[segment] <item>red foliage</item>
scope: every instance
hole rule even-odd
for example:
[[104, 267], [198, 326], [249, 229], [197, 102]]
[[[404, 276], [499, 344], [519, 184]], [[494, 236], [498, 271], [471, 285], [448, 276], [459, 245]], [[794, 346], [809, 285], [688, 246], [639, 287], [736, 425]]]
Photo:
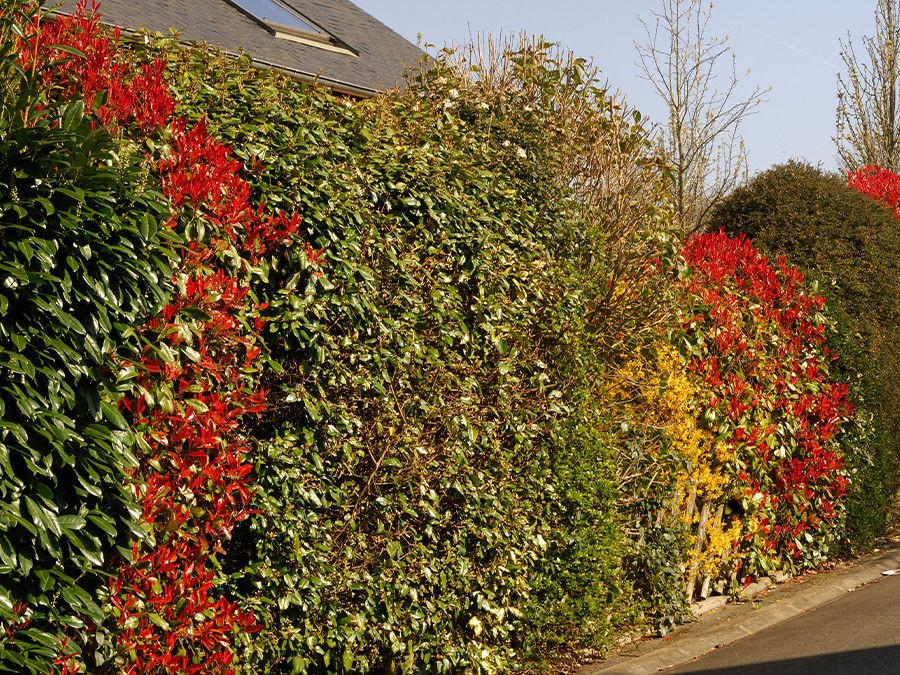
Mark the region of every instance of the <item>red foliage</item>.
[[[24, 39], [19, 43], [19, 63], [39, 74], [43, 90], [57, 100], [82, 99], [88, 109], [96, 110], [97, 123], [110, 129], [132, 124], [142, 132], [151, 132], [165, 125], [174, 112], [175, 103], [163, 81], [164, 61], [141, 65], [141, 74], [131, 75], [129, 65], [117, 58], [118, 28], [111, 41], [99, 22], [99, 5], [93, 0], [89, 11], [86, 0], [79, 0], [75, 14], [52, 21], [42, 21], [36, 12]], [[77, 49], [83, 56], [74, 55], [70, 49]]]
[[254, 631], [254, 618], [231, 602], [212, 593], [214, 576], [210, 556], [223, 553], [222, 544], [237, 523], [251, 515], [250, 465], [245, 460], [248, 449], [237, 430], [241, 416], [264, 408], [264, 392], [253, 389], [244, 372], [259, 352], [252, 335], [239, 318], [246, 312], [247, 288], [221, 270], [206, 273], [194, 268], [180, 294], [144, 330], [149, 341], [169, 345], [177, 356], [173, 361], [154, 358], [158, 349], [148, 349], [139, 363], [146, 367], [137, 384], [152, 396], [153, 406], [144, 395], [121, 400], [121, 408], [131, 414], [146, 443], [136, 484], [144, 522], [153, 529], [155, 546], [134, 543], [131, 564], [123, 568], [111, 587], [112, 603], [119, 617], [119, 648], [134, 655], [129, 672], [227, 672], [232, 659], [230, 647], [234, 630]]
[[681, 282], [689, 308], [681, 319], [681, 327], [694, 345], [688, 367], [700, 377], [710, 392], [709, 406], [715, 411], [720, 433], [725, 429], [738, 467], [737, 474], [744, 496], [755, 505], [760, 530], [747, 533], [748, 541], [762, 534], [761, 549], [800, 558], [805, 545], [802, 533], [833, 525], [839, 510], [835, 508], [849, 485], [842, 468], [842, 460], [831, 439], [852, 410], [847, 398], [848, 386], [828, 380], [829, 351], [825, 345], [825, 326], [819, 315], [825, 299], [805, 292], [803, 275], [780, 258], [773, 264], [745, 238], [733, 239], [720, 233], [697, 235], [686, 243], [683, 253], [692, 273]]
[[[250, 201], [250, 185], [239, 175], [243, 164], [232, 156], [229, 148], [208, 135], [205, 120], [188, 129], [185, 121], [176, 119], [172, 123], [172, 154], [160, 163], [160, 173], [164, 192], [176, 208], [189, 207], [202, 211], [206, 221], [212, 224], [214, 232], [221, 232], [233, 243], [240, 241], [241, 251], [253, 265], [274, 247], [288, 242], [300, 226], [300, 217], [296, 214], [289, 216], [282, 213], [266, 214], [264, 204], [253, 207]], [[209, 255], [216, 247], [197, 241], [193, 246], [194, 255]], [[317, 259], [317, 254], [307, 245], [307, 253], [312, 261]], [[177, 222], [173, 216], [172, 225]]]
[[900, 221], [900, 176], [892, 172], [875, 165], [867, 165], [854, 172], [848, 172], [848, 185], [853, 188], [894, 210], [896, 216]]
[[[131, 561], [111, 584], [112, 602], [118, 613], [120, 649], [134, 656], [128, 672], [228, 672], [233, 656], [230, 647], [234, 632], [258, 630], [253, 616], [214, 592], [212, 555], [224, 553], [222, 543], [251, 512], [250, 464], [245, 461], [248, 449], [238, 430], [240, 417], [264, 409], [265, 393], [254, 388], [247, 371], [260, 352], [253, 326], [247, 325], [249, 286], [222, 267], [215, 253], [232, 243], [244, 254], [241, 228], [261, 212], [249, 209], [249, 186], [240, 177], [241, 163], [230, 157], [227, 148], [210, 137], [203, 123], [189, 130], [183, 119], [170, 122], [171, 154], [158, 164], [163, 192], [172, 205], [171, 227], [199, 218], [209, 236], [194, 240], [184, 249], [178, 296], [144, 327], [150, 345], [138, 363], [145, 371], [137, 383], [148, 394], [122, 400], [121, 407], [132, 415], [146, 442], [137, 483], [144, 522], [152, 527], [156, 545], [148, 548], [136, 541]], [[281, 241], [298, 229], [299, 218], [293, 217], [286, 228], [266, 233], [270, 241]], [[163, 359], [160, 345], [169, 345], [175, 358]]]

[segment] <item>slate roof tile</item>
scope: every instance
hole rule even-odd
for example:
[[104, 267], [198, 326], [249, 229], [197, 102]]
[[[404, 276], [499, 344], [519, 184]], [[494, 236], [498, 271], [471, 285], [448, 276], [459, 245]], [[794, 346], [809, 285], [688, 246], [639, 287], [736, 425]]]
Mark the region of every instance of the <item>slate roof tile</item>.
[[[288, 0], [301, 15], [330, 34], [353, 53], [326, 50], [319, 47], [278, 37], [268, 28], [226, 0], [102, 0], [100, 8], [103, 22], [128, 30], [145, 29], [152, 33], [168, 34], [173, 27], [182, 41], [207, 43], [233, 54], [244, 51], [260, 66], [280, 68], [302, 80], [321, 82], [340, 92], [364, 96], [403, 85], [404, 70], [419, 63], [423, 51], [348, 0]], [[65, 0], [59, 11], [71, 11], [74, 6], [73, 0]]]

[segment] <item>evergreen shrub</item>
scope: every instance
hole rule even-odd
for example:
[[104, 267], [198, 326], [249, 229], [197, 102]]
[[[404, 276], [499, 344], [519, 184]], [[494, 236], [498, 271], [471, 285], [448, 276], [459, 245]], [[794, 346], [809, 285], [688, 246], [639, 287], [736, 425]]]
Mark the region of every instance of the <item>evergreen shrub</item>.
[[102, 606], [111, 566], [129, 554], [131, 538], [140, 536], [139, 516], [127, 475], [137, 464], [134, 433], [116, 406], [136, 374], [123, 360], [145, 346], [135, 328], [171, 297], [174, 256], [169, 253], [178, 236], [161, 226], [168, 214], [158, 192], [147, 184], [147, 168], [141, 160], [124, 152], [106, 128], [95, 126], [92, 111], [81, 98], [69, 99], [58, 69], [72, 53], [44, 49], [36, 40], [32, 6], [16, 0], [0, 10], [0, 346], [0, 623], [0, 665], [14, 672], [45, 672], [73, 634], [81, 641], [95, 639], [94, 627], [104, 621]]
[[[237, 597], [263, 624], [262, 632], [246, 637], [243, 666], [250, 671], [314, 672], [502, 670], [518, 655], [536, 653], [561, 624], [571, 639], [609, 645], [615, 625], [636, 619], [620, 560], [623, 545], [615, 517], [614, 463], [610, 437], [570, 422], [588, 403], [603, 350], [618, 338], [611, 316], [641, 316], [655, 311], [647, 295], [639, 308], [624, 294], [607, 293], [616, 275], [639, 272], [647, 247], [640, 244], [656, 226], [660, 171], [640, 122], [586, 75], [583, 63], [548, 60], [547, 44], [513, 53], [509, 68], [525, 86], [479, 91], [472, 78], [437, 62], [404, 92], [354, 103], [214, 55], [151, 44], [165, 55], [178, 111], [230, 143], [246, 165], [255, 200], [301, 213], [323, 265], [312, 264], [303, 247], [260, 259], [254, 285], [272, 365], [263, 375], [270, 392], [267, 411], [252, 430], [259, 449], [255, 469], [257, 515], [238, 526], [222, 560], [223, 592]], [[602, 181], [580, 188], [595, 204], [572, 194], [573, 148], [590, 148], [592, 161], [616, 159], [624, 194], [610, 194]], [[580, 102], [585, 118], [579, 126], [553, 118], [555, 89]], [[548, 602], [564, 594], [586, 599], [564, 604]]]

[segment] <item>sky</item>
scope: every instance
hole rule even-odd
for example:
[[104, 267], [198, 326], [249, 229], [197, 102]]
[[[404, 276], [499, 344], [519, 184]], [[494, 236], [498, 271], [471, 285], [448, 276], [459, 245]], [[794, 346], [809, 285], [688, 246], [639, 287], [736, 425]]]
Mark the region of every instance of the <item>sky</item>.
[[[805, 160], [826, 170], [838, 169], [834, 143], [837, 75], [844, 70], [840, 54], [840, 40], [853, 42], [858, 54], [862, 52], [862, 37], [874, 33], [874, 0], [720, 0], [714, 3], [708, 34], [728, 38], [745, 97], [757, 86], [769, 90], [756, 113], [745, 120], [742, 130], [752, 174], [792, 159]], [[627, 102], [652, 120], [665, 120], [665, 107], [649, 82], [642, 78], [634, 42], [646, 42], [646, 33], [638, 17], [653, 25], [653, 13], [661, 10], [661, 0], [355, 0], [356, 4], [411, 41], [421, 41], [438, 46], [466, 43], [473, 34], [516, 35], [522, 30], [560, 44], [581, 57], [592, 59], [612, 88], [620, 90]]]

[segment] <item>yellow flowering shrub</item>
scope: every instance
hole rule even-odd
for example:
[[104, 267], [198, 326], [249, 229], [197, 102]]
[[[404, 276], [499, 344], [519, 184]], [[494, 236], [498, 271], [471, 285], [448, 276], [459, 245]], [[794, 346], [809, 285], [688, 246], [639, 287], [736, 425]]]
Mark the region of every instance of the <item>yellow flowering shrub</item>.
[[[724, 467], [730, 456], [729, 447], [699, 423], [702, 403], [697, 390], [676, 349], [667, 343], [658, 340], [647, 353], [636, 349], [629, 360], [616, 372], [609, 394], [620, 405], [623, 429], [631, 431], [638, 430], [644, 442], [650, 446], [645, 452], [660, 464], [658, 470], [661, 480], [668, 480], [672, 491], [670, 503], [671, 513], [693, 529], [699, 524], [699, 504], [706, 502], [715, 505], [723, 503], [729, 479]], [[707, 520], [704, 545], [699, 553], [692, 547], [684, 551], [683, 561], [686, 569], [695, 569], [705, 576], [715, 576], [733, 547], [733, 543], [740, 535], [740, 522], [723, 522], [720, 509]]]

